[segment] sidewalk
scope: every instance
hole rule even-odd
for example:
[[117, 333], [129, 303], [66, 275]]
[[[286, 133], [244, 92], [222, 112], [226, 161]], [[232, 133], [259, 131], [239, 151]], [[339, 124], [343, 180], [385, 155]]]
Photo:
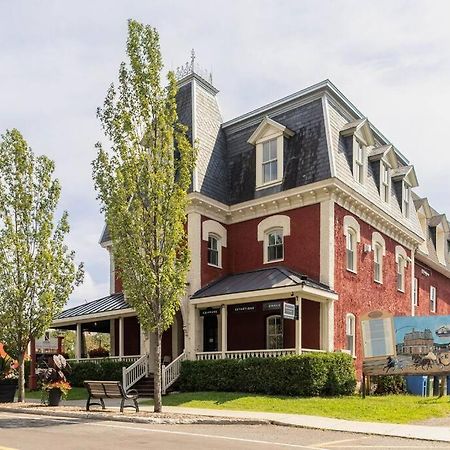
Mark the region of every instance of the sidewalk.
[[[268, 422], [277, 425], [346, 432], [374, 435], [417, 439], [422, 440], [450, 442], [450, 432], [449, 419], [436, 419], [438, 426], [407, 424], [399, 424], [372, 422], [353, 421], [316, 416], [264, 412], [206, 409], [169, 406], [163, 406], [163, 413], [186, 415], [217, 417], [261, 421]], [[63, 405], [84, 408], [85, 400], [67, 401]], [[107, 410], [119, 411], [118, 405], [116, 401], [106, 401]], [[153, 412], [153, 405], [140, 405], [140, 411]]]

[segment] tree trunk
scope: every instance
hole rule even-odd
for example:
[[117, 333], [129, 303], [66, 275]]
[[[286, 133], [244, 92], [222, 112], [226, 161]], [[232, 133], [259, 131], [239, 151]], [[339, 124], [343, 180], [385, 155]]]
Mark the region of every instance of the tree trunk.
[[161, 357], [161, 350], [162, 334], [160, 330], [157, 330], [154, 334], [154, 353], [153, 351], [154, 359], [154, 412], [162, 412], [162, 395], [161, 391], [162, 385]]
[[19, 369], [18, 390], [18, 402], [24, 402], [25, 400], [25, 365], [24, 354], [20, 353], [18, 359], [19, 365]]

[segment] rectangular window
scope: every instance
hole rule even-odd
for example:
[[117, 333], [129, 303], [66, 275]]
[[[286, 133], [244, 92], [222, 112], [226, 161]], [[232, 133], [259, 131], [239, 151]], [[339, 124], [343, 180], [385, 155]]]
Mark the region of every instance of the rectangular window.
[[274, 261], [283, 259], [283, 233], [279, 230], [269, 232], [268, 237], [268, 251], [267, 255], [268, 257], [268, 261]]
[[351, 314], [347, 314], [346, 319], [346, 349], [352, 354], [350, 355], [355, 355], [355, 317]]
[[358, 143], [356, 149], [354, 169], [355, 171], [354, 176], [356, 180], [357, 181], [362, 184], [364, 180], [364, 150], [362, 145]]
[[375, 244], [374, 253], [374, 281], [381, 283], [382, 281], [382, 248], [379, 244]]
[[389, 173], [389, 169], [385, 162], [381, 162], [381, 196], [383, 201], [388, 202], [389, 200], [390, 194], [389, 196], [390, 192], [389, 185], [390, 187]]
[[277, 139], [273, 139], [263, 143], [262, 171], [262, 175], [263, 183], [269, 183], [278, 179], [278, 174], [277, 148]]
[[351, 271], [355, 271], [354, 255], [355, 241], [355, 237], [352, 231], [349, 230], [347, 234], [346, 241], [346, 253], [347, 265], [347, 269]]
[[413, 302], [414, 306], [418, 306], [419, 304], [419, 299], [418, 284], [418, 280], [415, 276], [413, 283]]
[[432, 286], [430, 286], [430, 311], [434, 313], [436, 312], [437, 300], [437, 296], [436, 287]]
[[213, 236], [209, 236], [208, 239], [208, 264], [216, 266], [219, 266], [219, 254], [218, 239]]
[[404, 292], [404, 276], [405, 262], [403, 258], [403, 257], [398, 256], [397, 267], [397, 290], [400, 291]]
[[405, 218], [409, 216], [410, 192], [410, 188], [409, 185], [405, 182], [403, 182], [403, 187], [402, 194], [403, 198], [402, 205], [402, 212]]

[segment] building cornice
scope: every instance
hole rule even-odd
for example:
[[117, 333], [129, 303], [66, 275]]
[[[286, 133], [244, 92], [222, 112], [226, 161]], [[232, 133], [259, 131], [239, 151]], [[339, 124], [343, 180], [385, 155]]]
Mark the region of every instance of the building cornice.
[[326, 200], [332, 199], [339, 205], [357, 216], [362, 220], [411, 250], [415, 248], [424, 240], [405, 224], [395, 220], [380, 207], [374, 204], [362, 195], [351, 188], [343, 182], [336, 178], [331, 178], [326, 180], [310, 184], [260, 198], [229, 206], [198, 193], [189, 194], [191, 202], [187, 212], [197, 212], [204, 216], [228, 225], [320, 203]]

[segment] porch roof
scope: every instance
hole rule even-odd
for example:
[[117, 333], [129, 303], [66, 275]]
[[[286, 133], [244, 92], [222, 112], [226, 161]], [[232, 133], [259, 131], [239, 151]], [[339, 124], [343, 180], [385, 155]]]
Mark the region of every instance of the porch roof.
[[323, 291], [325, 293], [335, 294], [328, 286], [313, 280], [304, 275], [282, 266], [266, 268], [230, 275], [225, 277], [217, 281], [211, 283], [199, 290], [190, 298], [195, 299], [199, 299], [209, 297], [242, 293], [262, 290], [305, 286]]
[[83, 316], [95, 315], [108, 312], [117, 311], [131, 308], [125, 300], [123, 293], [116, 293], [84, 304], [73, 307], [63, 311], [55, 317], [55, 320], [66, 319]]

